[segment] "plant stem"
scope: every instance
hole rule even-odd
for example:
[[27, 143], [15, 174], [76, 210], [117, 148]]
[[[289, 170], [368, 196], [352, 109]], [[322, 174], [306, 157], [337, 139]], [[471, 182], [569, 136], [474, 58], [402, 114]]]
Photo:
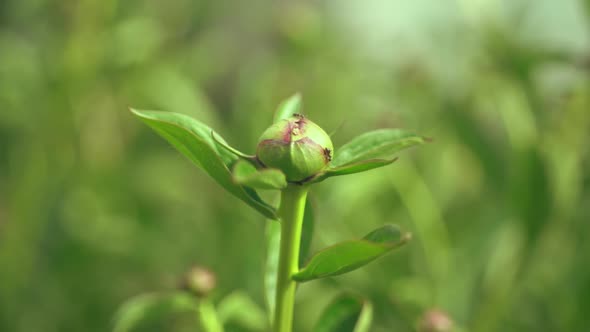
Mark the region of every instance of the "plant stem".
[[223, 332], [223, 327], [219, 320], [215, 309], [212, 303], [208, 299], [204, 299], [199, 303], [198, 314], [202, 329], [207, 332]]
[[292, 332], [294, 302], [295, 298], [296, 282], [291, 279], [292, 275], [298, 271], [301, 235], [305, 205], [308, 191], [308, 187], [304, 185], [290, 185], [281, 192], [281, 204], [278, 212], [281, 224], [281, 237], [280, 244], [279, 265], [277, 274], [276, 305], [274, 314], [273, 327], [273, 332]]

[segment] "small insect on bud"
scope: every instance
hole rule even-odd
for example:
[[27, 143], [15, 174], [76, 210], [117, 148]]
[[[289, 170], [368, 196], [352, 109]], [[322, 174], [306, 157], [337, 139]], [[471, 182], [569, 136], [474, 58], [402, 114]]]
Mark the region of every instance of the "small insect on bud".
[[453, 321], [449, 318], [448, 314], [441, 310], [433, 309], [426, 312], [420, 321], [418, 331], [421, 332], [451, 332], [453, 329]]
[[285, 174], [288, 181], [293, 182], [302, 182], [310, 178], [319, 173], [327, 167], [330, 162], [332, 157], [333, 147], [330, 137], [324, 130], [310, 120], [299, 114], [296, 114], [291, 117], [278, 121], [266, 130], [261, 136], [257, 149], [257, 157], [259, 161], [267, 167], [280, 169]]
[[216, 278], [214, 274], [209, 270], [203, 267], [195, 266], [188, 271], [185, 275], [182, 282], [182, 288], [192, 293], [198, 297], [205, 297], [215, 288], [216, 284]]

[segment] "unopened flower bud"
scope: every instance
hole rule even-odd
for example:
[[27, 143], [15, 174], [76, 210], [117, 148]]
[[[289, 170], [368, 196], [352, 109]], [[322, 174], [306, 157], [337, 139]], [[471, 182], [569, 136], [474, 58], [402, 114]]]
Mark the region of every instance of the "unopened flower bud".
[[330, 137], [324, 130], [314, 123], [301, 115], [295, 115], [289, 118], [278, 121], [266, 130], [261, 137], [257, 149], [257, 159], [267, 167], [280, 169], [285, 174], [288, 181], [293, 182], [300, 182], [312, 177], [326, 168], [332, 158], [333, 146]]
[[214, 274], [209, 270], [202, 267], [197, 266], [190, 269], [186, 274], [182, 283], [182, 288], [190, 292], [199, 297], [205, 297], [215, 288], [216, 284], [216, 278]]
[[448, 314], [441, 310], [433, 309], [426, 312], [420, 321], [418, 331], [421, 332], [451, 332], [453, 329], [453, 321], [449, 318]]

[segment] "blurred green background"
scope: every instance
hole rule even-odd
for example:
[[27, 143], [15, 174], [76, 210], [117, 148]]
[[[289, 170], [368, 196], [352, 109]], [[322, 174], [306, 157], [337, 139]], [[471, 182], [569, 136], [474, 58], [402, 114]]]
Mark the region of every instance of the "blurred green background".
[[[400, 160], [390, 167], [321, 183], [311, 193], [318, 219], [312, 250], [346, 239], [356, 238], [385, 223], [398, 223], [415, 234], [410, 246], [348, 275], [301, 285], [297, 300], [296, 331], [309, 331], [320, 312], [341, 289], [367, 295], [376, 306], [374, 331], [413, 331], [423, 312], [436, 307], [446, 311], [463, 331], [588, 331], [590, 318], [590, 1], [563, 0], [265, 1], [125, 0], [0, 0], [0, 332], [109, 331], [115, 310], [125, 299], [143, 292], [173, 289], [184, 271], [194, 264], [209, 266], [219, 277], [215, 299], [242, 288], [263, 306], [264, 221], [258, 214], [228, 194], [128, 112], [127, 107], [183, 112], [206, 122], [242, 151], [253, 152], [259, 134], [269, 125], [277, 102], [297, 91], [303, 92], [305, 113], [329, 132], [340, 128], [333, 137], [336, 148], [358, 134], [381, 127], [403, 127], [435, 139], [432, 144], [400, 154]], [[172, 322], [158, 329], [175, 331]], [[229, 331], [246, 331], [237, 326]]]

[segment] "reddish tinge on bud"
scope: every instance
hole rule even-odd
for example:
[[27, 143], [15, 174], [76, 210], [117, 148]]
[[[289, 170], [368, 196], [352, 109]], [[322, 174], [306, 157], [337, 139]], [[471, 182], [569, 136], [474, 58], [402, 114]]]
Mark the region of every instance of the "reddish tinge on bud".
[[297, 115], [278, 121], [266, 130], [261, 136], [257, 149], [257, 158], [264, 166], [281, 170], [286, 176], [287, 180], [291, 182], [302, 182], [310, 178], [324, 170], [331, 161], [333, 150], [333, 146], [329, 135], [320, 127], [308, 119], [301, 115]]

